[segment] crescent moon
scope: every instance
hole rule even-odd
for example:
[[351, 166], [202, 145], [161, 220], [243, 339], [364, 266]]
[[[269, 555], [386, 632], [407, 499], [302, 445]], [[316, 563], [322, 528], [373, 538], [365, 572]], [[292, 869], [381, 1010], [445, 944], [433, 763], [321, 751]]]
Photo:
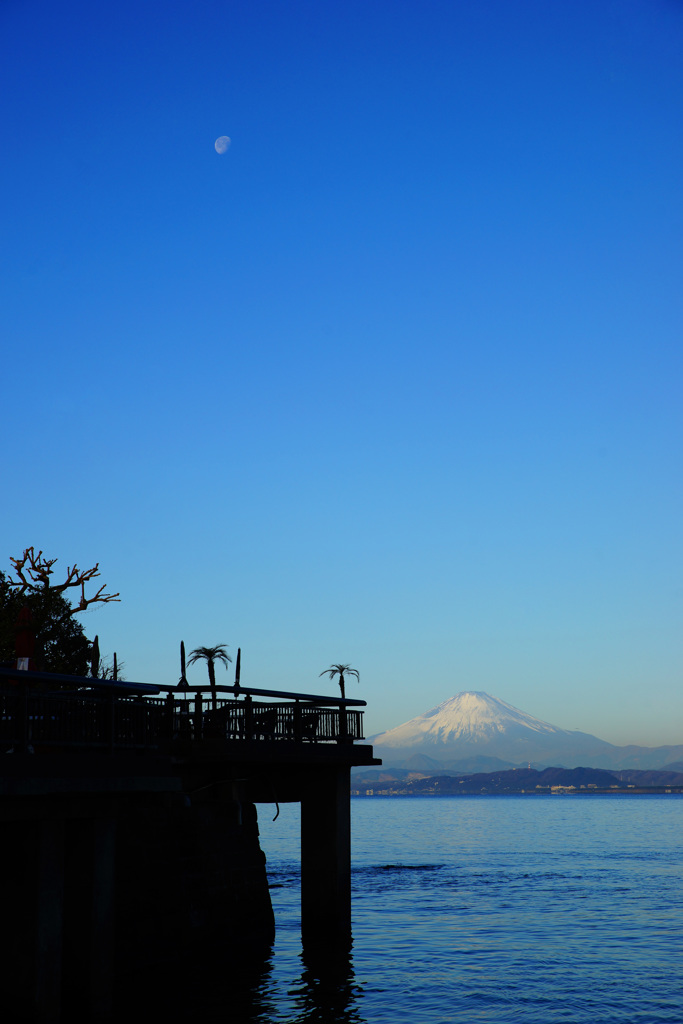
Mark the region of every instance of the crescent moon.
[[230, 137], [226, 136], [222, 136], [217, 138], [215, 142], [215, 149], [218, 154], [224, 154], [228, 149], [230, 145], [231, 141]]

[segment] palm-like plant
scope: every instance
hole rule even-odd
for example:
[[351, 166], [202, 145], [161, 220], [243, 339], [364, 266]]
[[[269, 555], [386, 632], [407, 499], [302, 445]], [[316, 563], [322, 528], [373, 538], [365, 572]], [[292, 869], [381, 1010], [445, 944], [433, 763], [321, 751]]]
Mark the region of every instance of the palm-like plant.
[[351, 667], [347, 664], [334, 664], [327, 669], [320, 673], [320, 676], [328, 675], [332, 681], [335, 676], [339, 676], [339, 684], [342, 698], [345, 698], [345, 676], [355, 676], [359, 682], [359, 672]]
[[207, 668], [210, 682], [212, 698], [212, 707], [215, 711], [217, 701], [215, 671], [215, 662], [222, 662], [227, 670], [228, 663], [232, 661], [226, 650], [227, 644], [221, 644], [213, 647], [200, 647], [193, 650], [190, 655], [188, 660], [188, 664], [193, 664], [200, 660], [205, 660], [207, 664]]

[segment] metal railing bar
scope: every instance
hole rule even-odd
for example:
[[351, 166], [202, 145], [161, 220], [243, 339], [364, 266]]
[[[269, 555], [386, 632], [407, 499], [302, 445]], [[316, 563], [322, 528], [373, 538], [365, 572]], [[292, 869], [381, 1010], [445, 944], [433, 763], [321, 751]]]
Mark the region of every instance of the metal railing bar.
[[[367, 706], [367, 702], [363, 700], [285, 691], [256, 688], [217, 685], [215, 689], [217, 693], [230, 693], [236, 696], [265, 696], [310, 702], [322, 705], [337, 706], [350, 706], [363, 707]], [[199, 693], [211, 693], [210, 685], [196, 686], [190, 686], [181, 689], [177, 686], [170, 686], [159, 684], [158, 689], [163, 692], [188, 693], [194, 694]]]

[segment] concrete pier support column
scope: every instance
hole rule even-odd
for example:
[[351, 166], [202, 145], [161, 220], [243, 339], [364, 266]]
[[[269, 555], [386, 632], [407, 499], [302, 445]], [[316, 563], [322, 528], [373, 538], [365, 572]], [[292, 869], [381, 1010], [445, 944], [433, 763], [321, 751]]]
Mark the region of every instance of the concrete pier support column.
[[65, 847], [63, 977], [63, 1004], [70, 1019], [86, 1019], [93, 1024], [110, 1020], [112, 1015], [114, 967], [115, 917], [114, 901], [116, 822], [114, 818], [76, 818], [68, 822]]
[[36, 851], [37, 866], [35, 911], [36, 917], [33, 1004], [34, 1020], [44, 1022], [58, 1020], [61, 996], [62, 940], [64, 886], [64, 821], [48, 819], [40, 822], [38, 829], [38, 843]]
[[0, 969], [0, 987], [2, 991], [1, 1019], [39, 1024], [56, 1024], [60, 1019], [61, 995], [64, 843], [64, 820], [46, 817], [41, 820], [4, 821], [0, 830], [0, 918], [3, 935], [2, 965]]
[[325, 768], [317, 766], [311, 769], [311, 778], [304, 782], [301, 797], [301, 869], [302, 941], [305, 947], [311, 948], [322, 944], [340, 949], [349, 947], [351, 942], [350, 769], [346, 767]]

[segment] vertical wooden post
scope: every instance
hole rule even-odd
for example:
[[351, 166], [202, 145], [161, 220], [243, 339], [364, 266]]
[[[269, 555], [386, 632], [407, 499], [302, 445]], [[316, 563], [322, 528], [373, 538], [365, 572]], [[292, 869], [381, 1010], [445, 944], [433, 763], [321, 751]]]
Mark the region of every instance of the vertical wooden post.
[[116, 728], [117, 724], [116, 719], [118, 709], [115, 696], [112, 692], [107, 703], [107, 711], [106, 715], [109, 752], [113, 753], [115, 748], [116, 740]]
[[194, 738], [196, 742], [204, 738], [203, 704], [203, 700], [201, 691], [198, 691], [195, 698], [194, 729]]
[[253, 739], [254, 727], [252, 701], [251, 695], [247, 694], [245, 698], [244, 707], [244, 738]]
[[301, 864], [302, 940], [304, 947], [325, 945], [339, 949], [348, 948], [351, 943], [350, 771], [348, 767], [324, 768], [320, 767], [304, 783], [301, 801]]
[[17, 717], [18, 725], [16, 745], [15, 749], [20, 753], [28, 753], [31, 743], [31, 734], [30, 725], [28, 684], [23, 680], [19, 685], [18, 690], [18, 713]]

